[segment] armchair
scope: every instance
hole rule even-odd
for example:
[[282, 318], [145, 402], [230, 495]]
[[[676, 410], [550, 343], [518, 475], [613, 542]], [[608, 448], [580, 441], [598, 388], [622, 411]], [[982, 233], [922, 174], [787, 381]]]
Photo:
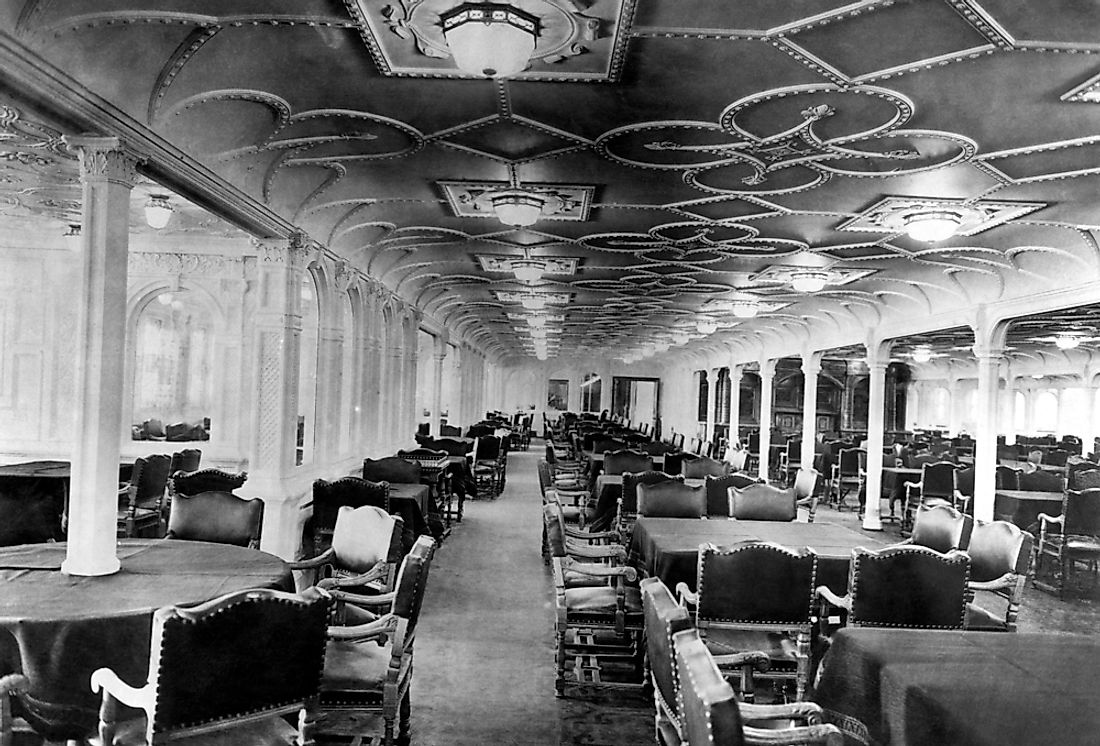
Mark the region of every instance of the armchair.
[[338, 508], [331, 546], [315, 557], [290, 563], [290, 569], [300, 571], [312, 571], [312, 584], [328, 589], [336, 588], [361, 593], [384, 593], [392, 590], [397, 567], [402, 557], [403, 520], [375, 506], [365, 506], [354, 508], [345, 505]]
[[759, 479], [743, 474], [734, 473], [723, 476], [709, 476], [705, 478], [705, 486], [707, 498], [707, 515], [711, 517], [729, 517], [730, 513], [729, 488], [734, 487], [742, 489], [750, 485], [760, 483]]
[[638, 451], [623, 449], [604, 452], [603, 473], [609, 475], [620, 475], [628, 472], [637, 473], [653, 470], [652, 457], [648, 454]]
[[168, 481], [168, 492], [170, 500], [180, 496], [189, 496], [209, 491], [231, 492], [241, 487], [247, 480], [247, 472], [231, 473], [217, 469], [210, 468], [190, 472], [178, 471], [172, 473]]
[[497, 497], [503, 489], [505, 469], [504, 454], [502, 446], [502, 438], [490, 435], [478, 438], [474, 456], [473, 471], [478, 494], [493, 499]]
[[[127, 684], [112, 669], [100, 668], [91, 675], [91, 690], [103, 693], [99, 722], [99, 742], [104, 746], [126, 743], [159, 744], [185, 737], [188, 744], [256, 743], [279, 744], [312, 743], [311, 724], [306, 715], [317, 699], [325, 653], [326, 629], [331, 597], [312, 588], [299, 595], [270, 590], [251, 590], [230, 594], [193, 607], [166, 607], [154, 612], [149, 660], [150, 681], [139, 688]], [[144, 710], [144, 717], [119, 722], [120, 705]], [[297, 730], [280, 716], [299, 713]]]
[[795, 472], [802, 467], [801, 460], [801, 451], [802, 439], [799, 437], [788, 440], [783, 451], [779, 455], [778, 472], [788, 481]]
[[[967, 605], [966, 629], [987, 631], [1016, 631], [1018, 616], [1033, 549], [1033, 537], [1010, 522], [1005, 521], [977, 522], [971, 534], [968, 549], [971, 559], [971, 572], [969, 584], [970, 601]], [[1004, 614], [998, 614], [974, 603], [977, 593], [996, 595], [1005, 602]]]
[[[830, 605], [847, 611], [847, 625], [854, 626], [955, 629], [961, 629], [965, 621], [970, 559], [965, 552], [955, 550], [942, 554], [930, 548], [913, 545], [895, 545], [876, 552], [860, 547], [853, 550], [849, 573], [848, 593], [842, 598], [825, 586], [819, 586], [816, 591], [818, 597]], [[820, 618], [828, 618], [828, 607], [823, 607]]]
[[696, 592], [692, 593], [685, 583], [677, 584], [676, 592], [685, 608], [695, 608], [695, 623], [712, 654], [718, 655], [762, 651], [769, 658], [768, 672], [755, 671], [749, 661], [741, 666], [742, 697], [749, 703], [754, 700], [754, 678], [794, 681], [797, 702], [804, 698], [810, 675], [811, 620], [817, 564], [817, 555], [808, 548], [793, 550], [771, 542], [743, 541], [728, 547], [717, 547], [709, 543], [700, 546]]
[[629, 536], [633, 529], [633, 525], [638, 513], [638, 486], [644, 484], [655, 484], [673, 481], [682, 481], [682, 477], [678, 476], [674, 477], [662, 472], [650, 469], [637, 472], [626, 472], [622, 474], [622, 486], [616, 507], [614, 527], [622, 536]]
[[725, 462], [706, 457], [700, 457], [683, 463], [681, 473], [686, 478], [695, 478], [702, 479], [708, 476], [719, 477], [729, 474], [730, 470], [730, 465]]
[[[723, 676], [697, 630], [688, 629], [673, 635], [673, 647], [682, 694], [684, 742], [689, 746], [712, 746], [716, 744], [743, 744], [756, 746], [761, 744], [842, 746], [844, 739], [836, 725], [820, 723], [821, 708], [811, 703], [776, 706], [752, 706], [737, 702], [732, 688]], [[792, 721], [807, 725], [792, 725]]]
[[264, 511], [264, 502], [261, 498], [245, 499], [224, 491], [207, 491], [189, 496], [178, 495], [169, 517], [168, 530], [164, 538], [231, 544], [259, 549]]
[[794, 495], [796, 506], [806, 506], [808, 511], [807, 522], [814, 523], [818, 503], [817, 486], [820, 473], [815, 469], [808, 469], [802, 468], [796, 473], [792, 488]]
[[422, 470], [420, 464], [399, 456], [391, 456], [378, 459], [364, 458], [361, 475], [363, 480], [373, 482], [420, 483]]
[[946, 504], [931, 505], [922, 505], [918, 508], [915, 518], [915, 523], [910, 537], [899, 545], [910, 544], [929, 548], [941, 553], [945, 553], [954, 550], [966, 550], [970, 539], [973, 527], [973, 518]]
[[[373, 620], [352, 626], [331, 626], [328, 631], [329, 641], [326, 648], [319, 704], [313, 713], [316, 734], [360, 738], [376, 728], [381, 731], [383, 745], [394, 746], [396, 725], [398, 739], [408, 744], [410, 719], [410, 688], [413, 671], [414, 641], [435, 544], [431, 538], [421, 535], [401, 564], [393, 592], [374, 596], [361, 596], [338, 590], [330, 591], [339, 604], [354, 604], [363, 608], [358, 616]], [[380, 730], [376, 721], [380, 718], [382, 722]]]
[[330, 482], [322, 479], [315, 480], [313, 484], [311, 505], [313, 509], [311, 523], [314, 551], [318, 551], [331, 539], [336, 523], [340, 506], [349, 506], [355, 508], [365, 506], [374, 506], [380, 508], [388, 513], [390, 508], [388, 495], [389, 483], [385, 481], [373, 482], [351, 476]]
[[[1044, 513], [1039, 514], [1039, 537], [1036, 557], [1035, 586], [1056, 592], [1063, 597], [1066, 584], [1071, 578], [1078, 562], [1086, 562], [1095, 574], [1100, 557], [1100, 487], [1082, 490], [1066, 490], [1063, 498], [1061, 515], [1055, 517]], [[1049, 571], [1052, 577], [1050, 583], [1043, 576], [1049, 561], [1054, 561], [1055, 567]]]
[[30, 682], [24, 675], [12, 673], [0, 677], [0, 746], [11, 746], [15, 743], [13, 735], [17, 730], [22, 733], [30, 728], [22, 722], [17, 723], [12, 711], [11, 700], [13, 695], [25, 693], [30, 687]]
[[846, 496], [854, 489], [857, 495], [863, 490], [866, 477], [867, 459], [867, 450], [862, 448], [841, 448], [838, 453], [837, 462], [832, 465], [832, 475], [830, 484], [831, 500], [838, 511], [844, 509]]
[[733, 518], [741, 520], [794, 521], [798, 515], [794, 489], [782, 489], [766, 484], [753, 484], [741, 489], [731, 486], [728, 491], [730, 507], [729, 512]]
[[119, 486], [119, 511], [117, 521], [118, 536], [131, 537], [137, 536], [139, 531], [151, 529], [159, 536], [161, 532], [168, 476], [172, 458], [166, 454], [157, 454], [135, 459], [130, 482]]
[[947, 504], [958, 509], [965, 510], [967, 499], [958, 489], [958, 465], [945, 461], [932, 462], [921, 465], [922, 470], [920, 482], [905, 484], [905, 502], [901, 527], [903, 535], [908, 535], [912, 530], [915, 511], [919, 504]]
[[706, 493], [703, 485], [690, 486], [679, 480], [665, 480], [650, 484], [640, 483], [637, 487], [637, 515], [642, 516], [681, 518], [703, 518], [706, 514]]
[[[544, 531], [547, 537], [547, 565], [553, 557], [563, 558], [568, 557], [583, 565], [590, 563], [618, 566], [626, 565], [626, 549], [618, 543], [619, 537], [616, 532], [586, 532], [573, 529], [564, 523], [561, 507], [551, 496], [543, 508]], [[563, 580], [566, 588], [579, 587], [607, 586], [608, 578], [579, 571], [566, 570]]]

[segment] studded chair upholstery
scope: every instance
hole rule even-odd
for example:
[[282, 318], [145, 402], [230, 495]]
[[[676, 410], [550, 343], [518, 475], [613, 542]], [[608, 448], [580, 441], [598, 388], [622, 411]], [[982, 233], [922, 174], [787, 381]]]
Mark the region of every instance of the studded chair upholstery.
[[408, 744], [411, 708], [410, 689], [413, 671], [414, 641], [435, 545], [431, 538], [421, 535], [403, 560], [398, 572], [394, 592], [373, 596], [361, 596], [334, 589], [331, 593], [340, 604], [353, 604], [363, 609], [355, 618], [373, 617], [372, 621], [354, 625], [330, 627], [316, 723], [316, 734], [358, 738], [378, 733], [384, 746], [392, 746], [399, 739]]
[[705, 480], [705, 486], [707, 497], [707, 516], [712, 517], [728, 517], [730, 513], [729, 488], [734, 487], [742, 489], [750, 485], [760, 483], [759, 479], [743, 474], [734, 473], [723, 476], [708, 476]]
[[[1100, 487], [1082, 490], [1066, 490], [1063, 498], [1061, 515], [1053, 516], [1043, 513], [1038, 514], [1040, 531], [1036, 556], [1036, 585], [1063, 594], [1067, 583], [1075, 571], [1077, 562], [1085, 562], [1095, 574], [1100, 563]], [[1053, 560], [1055, 567], [1048, 567]], [[1053, 575], [1048, 580], [1047, 574]]]
[[[307, 712], [317, 701], [325, 655], [327, 621], [332, 599], [311, 588], [300, 595], [271, 590], [248, 590], [230, 594], [193, 607], [166, 607], [154, 612], [149, 660], [150, 682], [138, 688], [128, 685], [111, 668], [98, 668], [91, 676], [92, 691], [102, 693], [99, 728], [99, 744], [157, 744], [177, 741], [192, 744], [256, 743], [288, 744], [313, 742]], [[121, 705], [144, 711], [144, 716], [120, 723]], [[281, 716], [299, 713], [297, 730]]]
[[923, 505], [918, 508], [912, 533], [906, 543], [930, 548], [942, 553], [955, 549], [967, 550], [973, 526], [973, 518], [948, 505], [939, 504], [930, 506]]
[[259, 549], [264, 511], [264, 502], [261, 498], [245, 499], [228, 492], [218, 491], [208, 491], [188, 496], [178, 496], [173, 505], [165, 538], [231, 544]]
[[673, 481], [682, 482], [682, 476], [672, 476], [664, 472], [649, 469], [638, 472], [626, 472], [622, 474], [622, 487], [616, 510], [615, 527], [624, 538], [632, 533], [634, 523], [638, 514], [638, 487], [643, 484], [650, 485]]
[[249, 477], [246, 471], [233, 473], [213, 468], [209, 468], [190, 472], [179, 471], [171, 474], [168, 483], [168, 491], [170, 499], [179, 496], [187, 496], [209, 491], [231, 492], [242, 487]]
[[711, 476], [719, 477], [724, 476], [730, 473], [730, 466], [727, 462], [721, 461], [706, 457], [700, 457], [684, 463], [682, 467], [682, 473], [685, 478], [694, 478], [701, 479]]
[[734, 487], [729, 488], [730, 514], [733, 518], [741, 520], [793, 521], [797, 518], [797, 503], [793, 488], [782, 489], [766, 484], [753, 484], [741, 489]]
[[[1015, 632], [1034, 543], [1032, 535], [1007, 521], [976, 522], [967, 549], [971, 559], [971, 572], [969, 584], [971, 599], [967, 606], [966, 629]], [[976, 593], [994, 595], [1004, 601], [1004, 614], [992, 611], [976, 603]]]
[[[964, 626], [971, 559], [967, 553], [956, 550], [943, 554], [929, 548], [915, 545], [895, 545], [876, 552], [860, 547], [853, 550], [849, 573], [848, 594], [841, 598], [825, 586], [817, 587], [817, 594], [829, 604], [846, 610], [848, 626], [960, 629]], [[828, 610], [822, 609], [822, 617], [828, 617]]]
[[667, 480], [651, 484], [639, 484], [637, 488], [637, 507], [639, 516], [675, 518], [703, 518], [706, 514], [706, 491], [703, 485], [689, 485], [677, 480]]
[[995, 488], [1003, 490], [1020, 490], [1020, 484], [1021, 470], [1016, 468], [1004, 465], [997, 465], [995, 475]]
[[637, 473], [652, 470], [653, 466], [652, 457], [648, 454], [638, 451], [623, 449], [605, 452], [604, 458], [603, 473], [609, 475], [619, 475], [628, 472]]
[[695, 622], [710, 651], [715, 655], [762, 651], [769, 657], [770, 668], [766, 673], [756, 672], [748, 662], [742, 668], [742, 694], [749, 703], [753, 698], [754, 679], [761, 677], [791, 681], [795, 683], [795, 700], [802, 701], [809, 683], [811, 630], [817, 555], [808, 548], [793, 550], [771, 542], [745, 541], [726, 547], [705, 544], [700, 547], [696, 588], [693, 594], [685, 583], [678, 584], [676, 591], [682, 603], [695, 610]]

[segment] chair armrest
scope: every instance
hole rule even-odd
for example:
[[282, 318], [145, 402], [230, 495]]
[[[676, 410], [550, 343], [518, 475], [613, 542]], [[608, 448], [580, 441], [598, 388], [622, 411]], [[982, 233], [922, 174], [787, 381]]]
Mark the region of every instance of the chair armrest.
[[762, 673], [770, 670], [770, 659], [767, 653], [760, 651], [746, 651], [737, 653], [712, 655], [713, 660], [720, 669], [733, 667], [740, 668], [749, 665], [753, 667], [755, 671]]
[[676, 584], [675, 591], [679, 604], [686, 608], [690, 606], [698, 606], [698, 594], [690, 590], [686, 583], [682, 581]]
[[566, 554], [576, 558], [586, 559], [615, 560], [621, 563], [626, 561], [626, 550], [620, 545], [611, 545], [593, 546], [577, 545], [567, 542], [565, 548]]
[[374, 641], [381, 645], [385, 644], [397, 626], [398, 618], [395, 614], [387, 614], [368, 623], [350, 626], [329, 626], [327, 633], [330, 640], [335, 640], [353, 642], [363, 642]]
[[90, 678], [90, 685], [93, 693], [99, 693], [102, 689], [104, 703], [110, 698], [127, 706], [145, 710], [150, 713], [155, 703], [155, 687], [148, 683], [140, 688], [133, 687], [126, 683], [110, 668], [99, 668], [93, 672]]
[[818, 586], [815, 592], [818, 598], [820, 598], [832, 605], [846, 610], [851, 612], [851, 598], [847, 595], [843, 597], [838, 596], [826, 586]]
[[613, 566], [601, 564], [581, 563], [569, 557], [561, 558], [561, 565], [564, 570], [569, 570], [595, 577], [618, 577], [630, 582], [637, 581], [637, 569], [627, 566]]
[[990, 591], [1013, 587], [1019, 577], [1016, 573], [1009, 572], [996, 579], [988, 581], [976, 581], [972, 580], [968, 582], [968, 589], [972, 590], [983, 590]]
[[813, 725], [821, 722], [823, 712], [821, 706], [813, 702], [804, 701], [784, 704], [777, 704], [761, 705], [739, 702], [740, 715], [746, 723], [778, 719], [798, 719], [806, 722], [806, 724]]
[[359, 607], [369, 606], [376, 607], [391, 607], [396, 595], [395, 591], [376, 595], [367, 595], [352, 593], [351, 592], [328, 588], [327, 585], [319, 584], [319, 587], [329, 592], [332, 597], [339, 602], [351, 603]]
[[607, 542], [618, 543], [621, 539], [619, 532], [612, 530], [608, 531], [592, 532], [581, 530], [566, 526], [565, 532], [567, 537], [581, 539], [591, 542]]
[[29, 679], [23, 675], [14, 673], [0, 677], [0, 696], [16, 693], [20, 693], [29, 688], [30, 684]]
[[380, 562], [366, 572], [354, 576], [326, 578], [323, 582], [323, 587], [330, 590], [335, 589], [363, 586], [371, 582], [383, 579], [386, 573], [387, 567], [385, 562]]
[[1040, 529], [1044, 531], [1047, 523], [1061, 526], [1064, 525], [1064, 515], [1060, 515], [1055, 517], [1045, 513], [1038, 513], [1037, 518], [1040, 524]]
[[827, 746], [843, 746], [844, 738], [841, 732], [835, 725], [827, 724], [820, 724], [774, 730], [770, 729], [762, 729], [749, 726], [744, 727], [744, 743], [750, 746], [801, 744], [805, 745], [816, 744], [823, 744]]
[[330, 563], [336, 558], [335, 550], [330, 547], [321, 554], [313, 558], [288, 563], [291, 570], [301, 570], [318, 568]]

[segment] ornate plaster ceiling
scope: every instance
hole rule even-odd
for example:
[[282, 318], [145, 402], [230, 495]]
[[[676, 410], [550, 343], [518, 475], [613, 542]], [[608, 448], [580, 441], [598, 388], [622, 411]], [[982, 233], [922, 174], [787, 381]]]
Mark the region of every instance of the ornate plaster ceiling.
[[[637, 4], [630, 0], [515, 0], [544, 22], [531, 68], [510, 81], [474, 80], [457, 72], [435, 24], [450, 0], [127, 0], [0, 0], [4, 26], [17, 45], [60, 69], [233, 186], [451, 326], [480, 326], [494, 357], [527, 356], [519, 300], [529, 289], [499, 269], [503, 257], [552, 257], [576, 267], [573, 274], [548, 273], [534, 289], [558, 296], [553, 349], [560, 354], [625, 354], [656, 338], [702, 337], [695, 323], [701, 312], [716, 320], [715, 343], [788, 331], [806, 336], [841, 317], [855, 323], [948, 311], [1049, 289], [1097, 274], [1097, 176], [1100, 172], [1100, 16], [1090, 4], [1059, 0], [1038, 5], [1000, 0], [892, 0], [716, 3], [705, 0]], [[65, 188], [65, 159], [43, 127], [65, 132], [66, 113], [48, 100], [33, 100], [18, 121], [0, 120], [0, 197], [7, 206], [63, 219], [76, 196]], [[556, 211], [528, 228], [511, 228], [485, 216], [482, 194], [499, 186], [554, 191]], [[937, 243], [921, 243], [902, 234], [888, 216], [912, 205], [945, 204], [974, 211], [959, 235]], [[790, 289], [791, 267], [814, 267], [831, 273], [826, 289], [810, 295]], [[746, 291], [765, 303], [756, 319], [736, 319], [728, 301]], [[18, 117], [21, 92], [9, 91]]]

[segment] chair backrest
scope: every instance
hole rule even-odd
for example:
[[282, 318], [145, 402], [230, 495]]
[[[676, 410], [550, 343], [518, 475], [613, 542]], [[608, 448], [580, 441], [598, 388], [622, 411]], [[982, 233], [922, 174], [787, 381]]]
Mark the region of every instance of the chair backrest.
[[368, 505], [378, 507], [388, 512], [389, 508], [388, 492], [389, 483], [385, 481], [374, 482], [353, 477], [345, 477], [331, 482], [321, 479], [316, 480], [313, 485], [313, 512], [312, 521], [315, 534], [320, 531], [330, 531], [334, 529], [340, 506], [360, 507]]
[[728, 491], [730, 506], [730, 514], [734, 519], [747, 520], [794, 521], [797, 516], [797, 503], [793, 489], [782, 489], [766, 484], [753, 484], [741, 489], [731, 486]]
[[408, 643], [412, 641], [421, 609], [429, 571], [436, 545], [433, 538], [421, 535], [416, 541], [402, 562], [395, 584], [395, 595], [392, 607], [392, 612], [408, 621], [405, 636]]
[[792, 487], [796, 501], [805, 498], [810, 497], [814, 494], [820, 474], [816, 469], [808, 469], [804, 467], [798, 470]]
[[689, 629], [676, 633], [673, 637], [674, 656], [681, 685], [682, 727], [688, 746], [739, 746], [745, 742], [740, 707], [732, 687], [723, 677], [697, 630]]
[[[136, 497], [137, 501], [161, 500], [164, 496], [170, 471], [172, 457], [167, 454], [154, 454], [136, 460], [133, 474], [137, 475], [137, 492]], [[137, 462], [143, 462], [140, 471]]]
[[725, 459], [730, 466], [730, 470], [735, 472], [742, 471], [746, 468], [749, 454], [747, 450], [743, 449], [736, 449], [731, 447], [726, 450]]
[[800, 463], [801, 454], [802, 438], [797, 436], [796, 438], [792, 438], [786, 442], [786, 450], [787, 462], [792, 465], [795, 464]]
[[545, 499], [547, 490], [551, 488], [552, 484], [552, 480], [549, 463], [544, 459], [540, 459], [537, 463], [537, 471], [541, 495]]
[[492, 435], [490, 430], [490, 434], [478, 437], [475, 460], [479, 461], [486, 460], [497, 460], [501, 455], [501, 438], [496, 436]]
[[12, 546], [21, 544], [46, 542], [51, 539], [60, 538], [61, 527], [54, 501], [50, 497], [25, 494], [22, 490], [5, 490], [0, 491], [0, 546]]
[[433, 440], [426, 444], [429, 449], [445, 451], [449, 456], [462, 456], [472, 452], [474, 445], [474, 441], [452, 438], [441, 437]]
[[728, 490], [732, 487], [744, 488], [750, 485], [759, 483], [758, 479], [747, 475], [734, 473], [723, 476], [706, 476], [705, 484], [707, 499], [707, 515], [714, 517], [728, 517], [730, 508], [730, 498]]
[[378, 459], [365, 458], [363, 462], [362, 473], [362, 479], [373, 482], [420, 483], [421, 467], [419, 463], [399, 456], [391, 456]]
[[703, 485], [690, 486], [678, 480], [672, 479], [650, 484], [641, 483], [637, 487], [637, 512], [639, 516], [678, 518], [700, 518], [706, 515], [707, 502], [705, 489]]
[[258, 548], [261, 534], [265, 502], [260, 498], [244, 499], [227, 492], [209, 491], [189, 496], [180, 495], [174, 500], [170, 514], [166, 538], [221, 543]]
[[[487, 435], [492, 435], [495, 428], [495, 426], [491, 424], [476, 424], [470, 426], [467, 430], [465, 437], [470, 438], [480, 438]], [[460, 433], [445, 433], [441, 432], [440, 435], [452, 435], [457, 436], [462, 434]]]
[[1068, 535], [1100, 536], [1100, 487], [1083, 490], [1067, 490], [1063, 503], [1063, 513], [1065, 520], [1063, 527], [1064, 533]]
[[817, 559], [816, 554], [809, 548], [794, 549], [763, 541], [744, 541], [723, 548], [708, 543], [700, 546], [697, 583], [698, 601], [696, 616], [698, 622], [721, 622], [751, 624], [770, 623], [792, 625], [808, 624], [813, 613]]
[[678, 632], [693, 628], [693, 623], [686, 609], [678, 604], [665, 584], [657, 577], [644, 578], [640, 583], [646, 634], [646, 645], [654, 692], [658, 705], [674, 720], [676, 729], [680, 730], [680, 693], [679, 674], [676, 667], [672, 638]]
[[971, 581], [988, 582], [1002, 577], [1006, 574], [1026, 575], [1030, 563], [1033, 540], [1031, 534], [1006, 521], [979, 522], [974, 525], [967, 550], [971, 558]]
[[1005, 490], [1020, 490], [1021, 470], [1005, 465], [999, 465], [996, 467], [995, 484], [995, 488]]
[[730, 471], [730, 465], [726, 462], [722, 461], [718, 461], [708, 457], [700, 457], [683, 463], [681, 472], [685, 478], [694, 478], [701, 479], [711, 476], [726, 476]]
[[1096, 468], [1096, 465], [1086, 461], [1087, 468], [1081, 468], [1078, 464], [1077, 468], [1071, 468], [1068, 473], [1067, 480], [1067, 485], [1070, 489], [1081, 490], [1100, 487], [1100, 468]]
[[174, 475], [177, 471], [192, 472], [198, 470], [201, 461], [202, 451], [199, 449], [184, 449], [172, 454], [169, 473]]
[[850, 567], [849, 588], [852, 608], [847, 622], [853, 626], [959, 629], [964, 625], [970, 563], [969, 554], [956, 550], [943, 554], [929, 548], [915, 545], [896, 545], [877, 552], [860, 547], [853, 550]]
[[1061, 491], [1064, 486], [1064, 480], [1062, 476], [1056, 472], [1038, 470], [1029, 473], [1025, 472], [1020, 474], [1020, 490], [1025, 491], [1041, 491], [1054, 492]]
[[626, 472], [622, 474], [622, 487], [619, 508], [621, 513], [632, 515], [638, 513], [638, 487], [643, 484], [652, 485], [670, 481], [682, 481], [682, 477], [673, 476], [663, 472], [650, 469], [645, 471], [637, 472]]
[[543, 518], [547, 541], [547, 546], [550, 556], [557, 557], [566, 557], [564, 518], [560, 503], [553, 498], [545, 502], [543, 506]]
[[627, 449], [628, 447], [625, 441], [607, 437], [601, 434], [594, 438], [591, 450], [595, 453], [604, 453], [608, 451], [614, 452]]
[[653, 470], [652, 456], [638, 451], [621, 449], [613, 451], [608, 451], [604, 453], [603, 473], [609, 475], [619, 475], [628, 472], [641, 472]]
[[1043, 456], [1041, 463], [1052, 466], [1065, 466], [1070, 455], [1068, 451], [1060, 448], [1056, 448], [1047, 451]]
[[332, 538], [332, 548], [336, 555], [337, 568], [357, 573], [366, 572], [381, 562], [395, 563], [401, 559], [403, 520], [399, 517], [393, 516], [381, 508], [374, 506], [353, 507], [339, 506]]
[[447, 425], [440, 425], [440, 437], [461, 437], [461, 428], [457, 426]]
[[638, 445], [637, 449], [650, 455], [662, 455], [675, 449], [667, 444], [660, 442], [647, 442]]
[[957, 490], [957, 465], [946, 461], [931, 462], [922, 464], [921, 493], [922, 498], [936, 497], [954, 501], [954, 494]]
[[915, 514], [915, 522], [911, 536], [911, 543], [933, 549], [944, 554], [953, 549], [966, 549], [972, 532], [973, 522], [970, 516], [962, 513], [950, 505], [938, 504], [933, 506], [921, 505]]
[[[190, 608], [170, 607], [159, 609], [153, 616], [149, 667], [153, 696], [147, 707], [147, 742], [161, 741], [166, 734], [184, 731], [205, 732], [267, 714], [300, 711], [320, 690], [331, 598], [313, 588], [300, 595], [261, 589], [233, 593]], [[98, 677], [110, 671], [101, 669], [91, 676], [94, 691], [100, 688]]]
[[188, 472], [182, 471], [174, 472], [169, 479], [169, 495], [173, 497], [179, 495], [192, 495], [209, 491], [231, 492], [241, 487], [247, 480], [247, 472], [232, 473], [212, 468]]

